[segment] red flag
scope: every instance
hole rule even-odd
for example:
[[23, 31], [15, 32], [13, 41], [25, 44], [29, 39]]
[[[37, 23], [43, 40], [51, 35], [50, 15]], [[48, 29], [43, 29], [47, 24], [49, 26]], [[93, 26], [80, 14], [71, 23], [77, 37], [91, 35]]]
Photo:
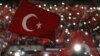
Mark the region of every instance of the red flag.
[[[60, 51], [58, 56], [73, 56], [73, 50], [77, 52], [81, 52], [81, 49], [79, 51], [78, 48], [74, 50], [74, 48], [76, 48], [77, 45], [80, 46], [81, 48], [84, 47], [86, 49], [86, 52], [88, 52], [89, 53], [89, 55], [93, 55], [93, 56], [100, 56], [95, 46], [95, 44], [93, 43], [91, 36], [85, 34], [85, 32], [76, 32], [76, 31], [73, 31], [70, 33], [70, 42], [69, 45], [65, 48], [64, 49], [63, 48], [61, 52]], [[78, 50], [78, 51], [77, 51]]]
[[14, 17], [9, 27], [9, 29], [10, 31], [16, 33], [20, 34], [24, 35], [22, 34], [29, 35], [35, 37], [41, 36], [53, 31], [55, 31], [55, 29], [59, 26], [60, 16], [57, 15], [57, 14], [50, 12], [49, 12], [38, 7], [33, 4], [29, 3], [29, 1], [27, 0], [23, 0], [20, 6], [16, 12]]

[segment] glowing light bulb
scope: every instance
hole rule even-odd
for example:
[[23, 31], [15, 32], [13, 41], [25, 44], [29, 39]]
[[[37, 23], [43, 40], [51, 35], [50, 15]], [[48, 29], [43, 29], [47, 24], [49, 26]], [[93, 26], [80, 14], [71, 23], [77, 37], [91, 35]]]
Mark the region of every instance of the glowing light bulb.
[[54, 5], [54, 7], [57, 7], [57, 5]]
[[76, 25], [76, 23], [73, 23], [73, 25]]
[[58, 8], [55, 8], [55, 10], [58, 10]]
[[8, 19], [9, 17], [10, 16], [5, 16], [5, 19]]
[[0, 3], [0, 7], [1, 6], [4, 4]]
[[98, 8], [96, 9], [100, 11], [100, 7], [96, 7]]
[[90, 7], [90, 11], [91, 10], [94, 8]]
[[20, 56], [20, 54], [21, 53], [17, 52], [13, 55], [16, 56]]
[[70, 17], [72, 14], [73, 13], [69, 13]]
[[97, 28], [100, 28], [98, 25]]
[[59, 39], [56, 39], [56, 42], [59, 42]]
[[75, 5], [75, 7], [78, 7], [80, 5]]
[[60, 25], [61, 29], [63, 26], [64, 25]]
[[80, 15], [79, 11], [78, 13], [77, 11], [77, 15]]
[[65, 29], [66, 34], [68, 31], [68, 29]]
[[65, 20], [63, 19], [65, 18], [61, 18], [61, 21]]
[[84, 9], [83, 5], [82, 7], [81, 5], [81, 9]]
[[70, 19], [71, 19], [71, 17], [67, 17]]
[[8, 6], [9, 5], [5, 5], [6, 9]]
[[50, 11], [48, 8], [47, 11]]
[[99, 46], [100, 48], [100, 43]]
[[61, 15], [62, 18], [65, 16]]
[[71, 41], [69, 40], [71, 39], [67, 39], [67, 42]]
[[62, 2], [62, 6], [63, 5], [66, 3]]
[[74, 47], [74, 49], [76, 52], [80, 52], [82, 48], [80, 44], [76, 44]]
[[99, 16], [99, 14], [96, 14], [96, 16]]
[[51, 6], [48, 8], [52, 9], [54, 7]]
[[88, 32], [85, 32], [85, 35], [88, 35]]
[[46, 6], [46, 4], [42, 5], [45, 6]]
[[67, 9], [68, 9], [68, 7], [64, 8]]
[[89, 56], [94, 56], [92, 54]]
[[44, 53], [44, 56], [49, 56], [49, 54], [48, 53]]
[[83, 23], [86, 24], [86, 22]]
[[95, 21], [96, 21], [96, 18], [93, 17], [92, 19]]
[[38, 4], [39, 8], [43, 7], [40, 5], [39, 5]]

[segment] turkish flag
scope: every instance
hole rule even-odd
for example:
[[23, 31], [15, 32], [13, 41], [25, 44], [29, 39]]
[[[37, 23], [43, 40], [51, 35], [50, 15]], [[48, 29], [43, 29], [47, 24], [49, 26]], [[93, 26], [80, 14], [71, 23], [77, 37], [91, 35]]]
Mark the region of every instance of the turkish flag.
[[[16, 12], [14, 17], [10, 24], [9, 29], [8, 30], [14, 33], [20, 34], [23, 35], [27, 35], [35, 37], [39, 37], [44, 35], [47, 34], [48, 34], [55, 31], [55, 28], [56, 30], [59, 25], [60, 18], [61, 17], [56, 14], [45, 10], [42, 10], [44, 9], [38, 7], [33, 4], [32, 4], [27, 0], [23, 0], [20, 6]], [[48, 36], [50, 36], [49, 34]], [[52, 38], [54, 38], [53, 36]]]

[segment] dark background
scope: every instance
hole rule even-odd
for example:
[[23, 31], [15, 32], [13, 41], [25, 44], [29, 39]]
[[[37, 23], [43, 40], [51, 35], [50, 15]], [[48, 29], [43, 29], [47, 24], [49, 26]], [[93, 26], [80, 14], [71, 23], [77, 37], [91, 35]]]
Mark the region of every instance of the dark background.
[[[100, 0], [38, 0], [38, 1], [43, 1], [48, 3], [61, 3], [62, 1], [66, 2], [66, 3], [75, 5], [75, 4], [91, 4], [97, 6], [100, 5]], [[14, 3], [17, 3], [18, 5], [19, 1], [21, 1], [21, 0], [0, 0], [0, 2], [4, 3], [4, 4], [10, 4], [10, 5]], [[34, 1], [35, 1], [35, 0]], [[37, 0], [36, 0], [37, 1]]]

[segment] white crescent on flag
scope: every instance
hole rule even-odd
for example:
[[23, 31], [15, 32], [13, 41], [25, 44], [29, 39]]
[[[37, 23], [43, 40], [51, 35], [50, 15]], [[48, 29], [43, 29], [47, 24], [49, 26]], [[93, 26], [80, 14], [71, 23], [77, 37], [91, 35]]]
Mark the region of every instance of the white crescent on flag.
[[23, 19], [22, 24], [23, 29], [29, 32], [34, 31], [34, 29], [29, 29], [27, 26], [27, 22], [31, 17], [35, 17], [37, 20], [38, 17], [34, 14], [30, 14], [26, 15]]

